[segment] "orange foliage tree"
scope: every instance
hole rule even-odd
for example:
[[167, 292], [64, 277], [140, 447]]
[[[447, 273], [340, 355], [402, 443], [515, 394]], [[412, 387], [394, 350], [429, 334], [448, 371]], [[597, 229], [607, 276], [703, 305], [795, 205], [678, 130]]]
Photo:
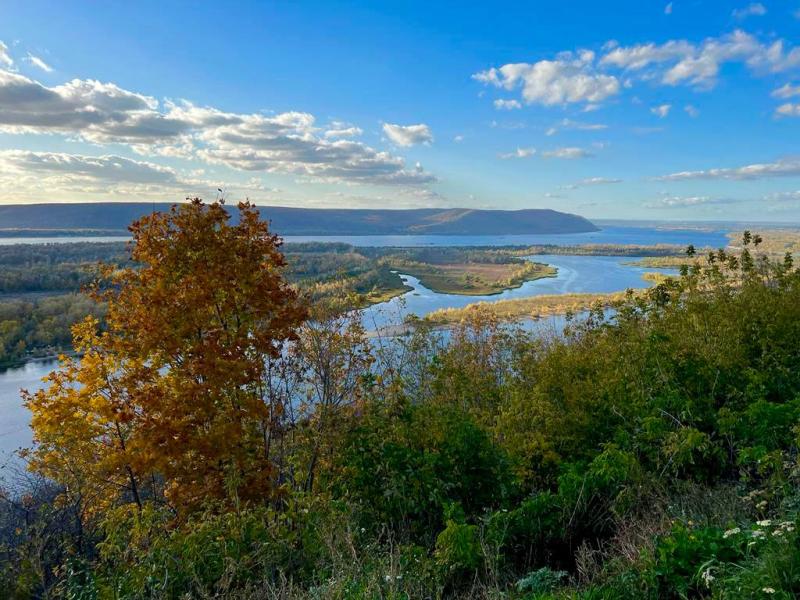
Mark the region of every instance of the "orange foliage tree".
[[65, 485], [66, 491], [97, 507], [122, 500], [140, 504], [148, 498], [165, 498], [182, 512], [200, 507], [206, 500], [258, 501], [272, 497], [275, 475], [270, 449], [271, 430], [283, 405], [272, 403], [270, 365], [281, 358], [286, 343], [296, 338], [296, 330], [306, 317], [306, 310], [283, 276], [285, 260], [279, 249], [281, 243], [250, 203], [239, 204], [238, 222], [231, 225], [229, 212], [219, 203], [204, 204], [198, 199], [145, 217], [132, 224], [132, 257], [138, 267], [119, 270], [108, 267], [90, 294], [108, 305], [105, 329], [99, 332], [96, 320], [88, 319], [74, 328], [74, 342], [81, 359], [62, 357], [62, 367], [49, 376], [50, 387], [24, 397], [31, 412], [36, 447], [29, 455], [31, 468]]

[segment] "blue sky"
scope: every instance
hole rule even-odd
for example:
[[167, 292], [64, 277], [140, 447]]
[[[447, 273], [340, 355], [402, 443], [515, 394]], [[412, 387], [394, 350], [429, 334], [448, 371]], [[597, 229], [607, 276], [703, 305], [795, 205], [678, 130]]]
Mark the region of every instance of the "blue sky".
[[221, 186], [232, 201], [248, 197], [260, 204], [345, 207], [402, 207], [553, 208], [597, 218], [800, 221], [800, 0], [749, 2], [569, 2], [488, 3], [190, 2], [82, 3], [5, 0], [0, 11], [0, 202], [177, 200], [189, 195], [211, 196]]

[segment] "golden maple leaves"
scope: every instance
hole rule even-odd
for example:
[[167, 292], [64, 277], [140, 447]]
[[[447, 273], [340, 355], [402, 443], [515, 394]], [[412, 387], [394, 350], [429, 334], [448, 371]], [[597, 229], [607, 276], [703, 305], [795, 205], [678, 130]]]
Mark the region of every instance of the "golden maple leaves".
[[96, 320], [88, 319], [74, 328], [74, 345], [81, 359], [63, 358], [61, 368], [48, 377], [49, 386], [35, 394], [25, 394], [37, 446], [29, 455], [33, 469], [63, 484], [68, 492], [92, 497], [92, 505], [99, 508], [122, 499], [140, 504], [147, 499], [165, 498], [181, 510], [192, 510], [207, 500], [269, 498], [274, 482], [268, 442], [276, 408], [267, 394], [270, 362], [280, 358], [285, 343], [296, 338], [296, 330], [306, 317], [306, 309], [282, 277], [285, 260], [279, 249], [280, 242], [250, 203], [239, 204], [236, 224], [221, 203], [205, 204], [196, 199], [164, 213], [154, 213], [132, 224], [131, 255], [138, 267], [119, 270], [108, 266], [89, 292], [96, 299], [109, 303], [105, 329], [101, 333]]

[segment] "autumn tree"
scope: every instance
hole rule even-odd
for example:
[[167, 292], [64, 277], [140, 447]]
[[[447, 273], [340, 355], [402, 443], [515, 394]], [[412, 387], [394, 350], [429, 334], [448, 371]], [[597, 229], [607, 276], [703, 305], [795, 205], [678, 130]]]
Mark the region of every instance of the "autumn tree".
[[236, 497], [240, 501], [267, 499], [273, 491], [275, 476], [270, 450], [271, 428], [284, 405], [273, 406], [274, 396], [269, 393], [272, 363], [279, 360], [307, 314], [295, 291], [283, 279], [285, 260], [279, 249], [281, 243], [250, 203], [239, 204], [236, 224], [222, 203], [205, 204], [197, 199], [162, 213], [152, 213], [131, 225], [133, 268], [105, 267], [102, 278], [91, 289], [92, 297], [109, 305], [104, 330], [99, 331], [97, 320], [89, 319], [74, 328], [74, 342], [81, 359], [63, 358], [61, 368], [49, 376], [50, 387], [24, 397], [31, 412], [36, 448], [30, 455], [31, 467], [71, 489], [93, 494], [92, 506], [121, 499], [141, 504], [145, 497], [162, 496], [182, 512], [198, 507], [205, 501]]

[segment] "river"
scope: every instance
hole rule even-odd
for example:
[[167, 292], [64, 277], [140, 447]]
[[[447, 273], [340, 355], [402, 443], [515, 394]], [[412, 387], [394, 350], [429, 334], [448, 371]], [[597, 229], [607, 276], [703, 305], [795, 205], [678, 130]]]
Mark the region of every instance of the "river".
[[[692, 244], [698, 247], [709, 246], [714, 248], [725, 247], [728, 241], [726, 236], [729, 230], [724, 228], [684, 229], [660, 227], [620, 226], [607, 226], [596, 232], [572, 234], [541, 234], [490, 236], [484, 235], [385, 235], [335, 236], [284, 236], [284, 241], [288, 243], [313, 241], [318, 242], [340, 242], [360, 246], [390, 247], [395, 246], [415, 247], [434, 246], [506, 246], [551, 244], [558, 245], [595, 244], [632, 244], [639, 245], [676, 244], [684, 246]], [[131, 239], [126, 236], [62, 236], [58, 237], [0, 237], [0, 245], [84, 242], [123, 242]]]
[[[408, 314], [415, 314], [421, 317], [439, 308], [460, 307], [479, 301], [576, 292], [601, 293], [648, 286], [642, 278], [643, 272], [655, 270], [629, 265], [636, 258], [598, 256], [538, 255], [529, 259], [553, 265], [558, 269], [557, 276], [527, 282], [517, 288], [489, 296], [468, 296], [436, 293], [422, 285], [417, 278], [406, 275], [401, 277], [415, 289], [389, 301], [364, 310], [365, 326], [372, 329], [399, 322]], [[41, 381], [56, 365], [56, 361], [32, 361], [21, 367], [0, 371], [0, 465], [6, 463], [16, 448], [31, 444], [27, 410], [21, 406], [19, 391], [22, 387], [33, 392], [41, 386]], [[542, 321], [538, 326], [551, 326], [555, 329], [562, 327], [563, 319], [556, 317]]]

